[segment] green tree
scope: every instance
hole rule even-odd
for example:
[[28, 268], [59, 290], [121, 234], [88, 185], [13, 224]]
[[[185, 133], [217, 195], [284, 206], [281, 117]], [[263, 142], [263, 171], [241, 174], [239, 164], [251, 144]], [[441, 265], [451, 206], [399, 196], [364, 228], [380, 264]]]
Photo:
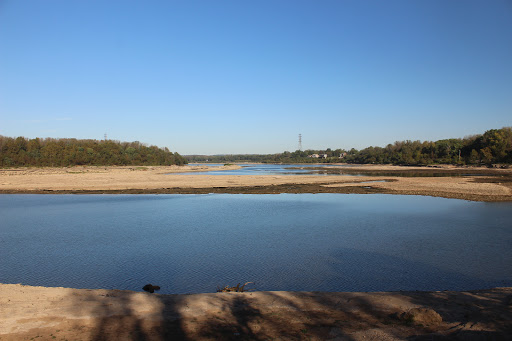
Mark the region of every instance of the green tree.
[[469, 160], [469, 163], [475, 165], [480, 163], [480, 158], [478, 152], [474, 149], [472, 149]]

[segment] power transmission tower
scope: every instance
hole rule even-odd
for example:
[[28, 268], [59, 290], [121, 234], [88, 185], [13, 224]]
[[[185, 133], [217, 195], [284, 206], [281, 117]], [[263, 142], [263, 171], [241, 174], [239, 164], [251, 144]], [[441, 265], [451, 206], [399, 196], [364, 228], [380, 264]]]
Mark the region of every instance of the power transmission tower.
[[298, 136], [299, 140], [298, 138], [298, 150], [301, 151], [302, 151], [302, 136], [300, 133]]

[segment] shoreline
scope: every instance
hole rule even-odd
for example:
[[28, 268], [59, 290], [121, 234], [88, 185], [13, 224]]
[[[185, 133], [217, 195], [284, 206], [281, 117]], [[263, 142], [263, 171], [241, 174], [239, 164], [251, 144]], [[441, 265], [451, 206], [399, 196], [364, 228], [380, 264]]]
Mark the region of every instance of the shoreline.
[[[217, 167], [205, 166], [92, 167], [86, 166], [63, 168], [32, 168], [0, 169], [0, 194], [206, 194], [211, 193], [244, 194], [313, 193], [372, 194], [418, 195], [487, 202], [512, 202], [512, 169], [461, 168], [450, 166], [444, 166], [440, 168], [375, 165], [332, 165], [319, 169], [324, 175], [223, 175], [193, 174], [210, 170], [233, 170], [240, 169], [241, 165], [230, 165]], [[347, 173], [359, 173], [359, 175], [339, 175]]]
[[278, 185], [262, 186], [240, 187], [217, 187], [195, 188], [180, 188], [142, 189], [108, 190], [32, 190], [28, 191], [22, 190], [0, 190], [0, 194], [34, 194], [55, 195], [64, 194], [83, 195], [118, 194], [141, 195], [168, 194], [275, 194], [320, 194], [324, 193], [347, 194], [377, 194], [400, 195], [414, 195], [425, 196], [481, 202], [512, 202], [512, 197], [503, 195], [492, 195], [464, 193], [455, 193], [439, 191], [413, 190], [404, 190], [398, 191], [369, 186], [356, 186], [336, 187], [336, 184], [320, 184], [320, 187], [316, 185], [300, 184], [292, 185]]
[[508, 340], [512, 334], [512, 287], [481, 290], [462, 291], [406, 292], [299, 292], [279, 291], [232, 293], [211, 293], [180, 295], [163, 295], [123, 290], [81, 289], [27, 286], [19, 284], [0, 284], [0, 340], [58, 339], [105, 340], [130, 339], [159, 340], [169, 339], [182, 340], [214, 340], [218, 339], [235, 340], [264, 340], [276, 338], [287, 340], [307, 339], [320, 340], [450, 340], [481, 339]]

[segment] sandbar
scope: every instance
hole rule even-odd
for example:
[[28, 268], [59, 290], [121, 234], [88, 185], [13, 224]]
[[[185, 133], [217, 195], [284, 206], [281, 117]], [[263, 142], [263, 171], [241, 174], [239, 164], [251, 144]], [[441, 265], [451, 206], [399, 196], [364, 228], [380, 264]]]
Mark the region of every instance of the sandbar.
[[[239, 165], [222, 166], [213, 168], [207, 165], [200, 166], [106, 167], [83, 166], [64, 168], [26, 168], [0, 169], [0, 194], [28, 193], [41, 194], [68, 194], [114, 194], [118, 193], [135, 194], [251, 193], [256, 194], [301, 193], [342, 193], [422, 195], [478, 201], [512, 201], [512, 169], [490, 169], [481, 167], [467, 168], [448, 166], [432, 168], [377, 165], [336, 166], [326, 168], [330, 173], [360, 172], [363, 176], [330, 174], [308, 175], [222, 175], [192, 174], [209, 170], [220, 170], [239, 169]], [[403, 176], [407, 173], [419, 172], [420, 176]], [[439, 176], [450, 174], [458, 176]]]

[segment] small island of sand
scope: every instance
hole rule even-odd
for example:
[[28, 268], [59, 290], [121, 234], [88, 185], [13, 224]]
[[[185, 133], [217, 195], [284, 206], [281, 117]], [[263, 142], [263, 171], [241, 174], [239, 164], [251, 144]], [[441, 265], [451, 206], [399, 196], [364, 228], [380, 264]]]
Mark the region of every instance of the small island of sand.
[[[416, 195], [423, 195], [479, 201], [512, 201], [512, 169], [490, 169], [481, 167], [465, 168], [451, 166], [427, 167], [413, 167], [378, 165], [360, 165], [348, 167], [339, 166], [319, 168], [328, 173], [321, 176], [303, 175], [225, 175], [192, 174], [212, 170], [239, 169], [239, 165], [215, 167], [201, 165], [197, 166], [102, 167], [82, 166], [63, 168], [17, 168], [0, 170], [0, 193], [50, 193], [61, 194], [65, 193], [86, 194], [108, 193], [145, 194], [244, 193], [266, 194], [289, 193], [370, 193]], [[403, 177], [404, 173], [415, 172], [428, 176]], [[359, 172], [364, 176], [336, 175], [344, 172]], [[449, 174], [458, 176], [439, 176]]]

